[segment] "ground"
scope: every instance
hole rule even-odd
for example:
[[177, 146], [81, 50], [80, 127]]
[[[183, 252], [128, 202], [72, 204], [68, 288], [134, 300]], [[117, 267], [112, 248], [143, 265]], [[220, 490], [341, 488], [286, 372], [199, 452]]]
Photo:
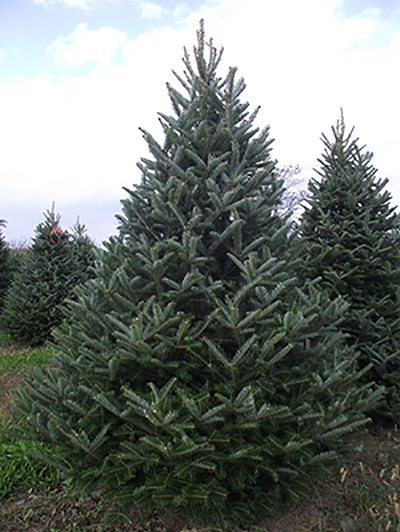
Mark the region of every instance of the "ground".
[[13, 409], [12, 404], [12, 397], [15, 390], [23, 381], [23, 378], [20, 374], [17, 373], [13, 374], [6, 374], [0, 375], [0, 409], [4, 417], [10, 417], [12, 413]]

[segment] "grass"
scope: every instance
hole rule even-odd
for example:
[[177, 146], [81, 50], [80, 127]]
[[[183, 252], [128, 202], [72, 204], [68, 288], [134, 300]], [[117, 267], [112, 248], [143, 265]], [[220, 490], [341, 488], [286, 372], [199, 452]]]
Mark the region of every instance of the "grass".
[[[17, 489], [29, 489], [33, 487], [51, 485], [59, 482], [59, 475], [58, 471], [46, 464], [32, 453], [33, 446], [31, 442], [20, 439], [11, 439], [5, 435], [17, 418], [11, 419], [1, 414], [2, 408], [0, 403], [0, 499], [11, 496]], [[4, 390], [4, 383], [27, 365], [44, 365], [50, 360], [53, 350], [49, 347], [43, 347], [35, 349], [25, 348], [12, 342], [9, 337], [0, 331], [0, 373], [2, 386], [0, 386], [0, 398], [7, 396]], [[17, 379], [17, 384], [21, 379]]]
[[[400, 432], [393, 431], [367, 432], [358, 436], [353, 440], [353, 451], [328, 472], [325, 478], [315, 479], [310, 499], [285, 509], [278, 517], [263, 519], [251, 532], [400, 532]], [[56, 470], [49, 465], [45, 464], [32, 453], [32, 445], [29, 441], [11, 439], [0, 433], [0, 531], [5, 532], [31, 530], [38, 532], [181, 532], [205, 532], [200, 526], [191, 529], [178, 515], [173, 519], [165, 520], [162, 514], [155, 511], [147, 514], [144, 521], [140, 521], [132, 510], [126, 520], [118, 519], [112, 526], [105, 521], [106, 514], [118, 508], [103, 501], [97, 492], [86, 498], [63, 482]], [[48, 363], [52, 353], [51, 348], [25, 349], [12, 343], [7, 337], [0, 333], [0, 388], [8, 383], [19, 383], [16, 374], [26, 365], [39, 365]], [[7, 430], [11, 424], [11, 420], [0, 413], [0, 429]], [[0, 399], [3, 403], [10, 400], [8, 391], [2, 395], [0, 389]], [[22, 422], [13, 414], [13, 422]]]
[[[32, 452], [33, 447], [31, 442], [19, 439], [11, 439], [0, 431], [0, 499], [11, 496], [16, 490], [25, 489], [29, 489], [39, 486], [47, 486], [56, 484], [60, 481], [58, 471], [35, 456]], [[0, 419], [0, 430], [6, 431], [10, 429], [13, 422], [9, 419]]]
[[12, 342], [9, 337], [0, 331], [0, 345], [1, 349], [0, 364], [0, 374], [6, 374], [14, 373], [28, 365], [42, 365], [48, 363], [54, 351], [51, 347], [46, 346], [34, 349], [21, 347]]

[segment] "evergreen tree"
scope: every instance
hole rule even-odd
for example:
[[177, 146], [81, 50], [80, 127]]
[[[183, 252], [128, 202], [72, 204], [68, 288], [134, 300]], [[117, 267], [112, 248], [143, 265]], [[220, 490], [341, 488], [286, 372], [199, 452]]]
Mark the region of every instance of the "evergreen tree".
[[144, 507], [182, 508], [190, 517], [204, 517], [226, 523], [247, 524], [304, 490], [311, 473], [343, 447], [345, 436], [367, 421], [362, 412], [381, 392], [358, 387], [353, 353], [345, 345], [336, 327], [347, 305], [339, 298], [328, 302], [312, 286], [300, 290], [283, 260], [273, 256], [285, 252], [287, 227], [275, 213], [283, 189], [271, 157], [269, 130], [258, 131], [254, 124], [255, 117], [239, 99], [245, 87], [232, 68], [224, 79], [216, 74], [221, 55], [210, 42], [207, 49], [202, 25], [194, 52], [194, 65], [185, 49], [183, 77], [177, 76], [185, 92], [167, 86], [175, 115], [160, 115], [166, 140], [162, 146], [147, 132], [143, 132], [152, 156], [141, 161], [142, 180], [123, 202], [118, 236], [110, 240], [97, 264], [96, 277], [77, 289], [78, 298], [66, 307], [68, 318], [55, 334], [57, 352], [51, 369], [32, 369], [16, 404], [30, 424], [20, 435], [57, 444], [59, 451], [43, 458], [59, 466], [75, 482], [86, 490], [100, 488], [104, 497]]
[[78, 226], [71, 236], [60, 229], [60, 216], [55, 214], [54, 209], [46, 213], [44, 222], [40, 223], [35, 230], [35, 236], [31, 247], [28, 251], [22, 266], [16, 273], [5, 300], [4, 308], [1, 318], [1, 324], [14, 340], [34, 346], [45, 343], [50, 337], [51, 331], [55, 325], [59, 325], [63, 318], [61, 303], [68, 297], [72, 295], [72, 291], [76, 285], [86, 281], [90, 276], [90, 266], [94, 266], [94, 246], [85, 236], [83, 226]]
[[71, 286], [76, 286], [80, 284], [83, 284], [93, 276], [93, 270], [96, 256], [95, 249], [93, 242], [88, 235], [86, 226], [80, 222], [79, 216], [77, 220], [72, 227], [70, 233], [70, 237], [71, 253], [75, 266], [71, 274]]
[[333, 129], [333, 142], [323, 135], [325, 151], [320, 162], [319, 179], [310, 180], [308, 204], [303, 214], [300, 227], [303, 276], [311, 279], [320, 278], [320, 284], [328, 293], [330, 297], [343, 296], [350, 304], [350, 310], [346, 313], [342, 326], [348, 337], [347, 341], [360, 352], [359, 363], [362, 369], [374, 364], [366, 377], [388, 387], [387, 404], [373, 415], [390, 415], [392, 423], [400, 420], [399, 372], [400, 354], [399, 288], [400, 278], [400, 217], [390, 205], [391, 196], [385, 188], [389, 180], [377, 178], [377, 171], [371, 163], [373, 154], [358, 146], [358, 139], [352, 138], [353, 130], [346, 136], [343, 119]]
[[10, 253], [10, 251], [4, 236], [1, 228], [5, 226], [6, 222], [0, 219], [0, 313], [2, 308], [6, 292], [11, 281]]

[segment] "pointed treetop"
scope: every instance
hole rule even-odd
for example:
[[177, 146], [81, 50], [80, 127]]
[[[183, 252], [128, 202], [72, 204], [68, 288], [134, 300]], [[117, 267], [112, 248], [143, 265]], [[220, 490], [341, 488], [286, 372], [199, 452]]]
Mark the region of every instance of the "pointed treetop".
[[52, 204], [51, 210], [47, 210], [45, 214], [46, 223], [47, 222], [55, 227], [59, 225], [61, 219], [61, 215], [55, 212], [55, 201], [53, 201]]
[[344, 117], [343, 109], [341, 106], [340, 111], [340, 120], [338, 120], [337, 125], [337, 131], [340, 132], [341, 137], [343, 137], [345, 128]]
[[85, 224], [81, 223], [80, 218], [78, 215], [75, 223], [72, 227], [71, 230], [73, 235], [78, 238], [79, 237], [84, 237], [87, 232], [87, 228]]

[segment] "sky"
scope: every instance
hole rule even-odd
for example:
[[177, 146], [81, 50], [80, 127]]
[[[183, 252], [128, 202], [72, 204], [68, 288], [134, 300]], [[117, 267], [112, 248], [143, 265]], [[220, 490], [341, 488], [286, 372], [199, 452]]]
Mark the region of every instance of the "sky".
[[147, 130], [161, 143], [163, 136], [157, 113], [172, 113], [166, 87], [167, 81], [180, 88], [172, 72], [183, 73], [183, 47], [192, 52], [200, 19], [204, 19], [206, 38], [225, 51], [219, 72], [222, 78], [233, 65], [248, 85], [241, 99], [249, 102], [251, 111], [261, 105], [257, 121], [259, 128], [269, 125], [274, 140], [272, 155], [279, 166], [300, 165], [304, 181], [314, 177], [323, 148], [321, 133], [332, 139], [331, 126], [336, 125], [342, 107], [346, 126], [374, 156], [373, 163], [378, 170], [378, 177], [387, 178], [393, 206], [400, 205], [400, 166], [399, 149], [400, 99], [400, 0], [19, 0], [0, 0], [0, 218], [8, 221], [3, 233], [11, 245], [29, 244], [36, 227], [54, 202], [63, 229], [70, 229], [78, 216], [97, 245], [116, 232], [115, 214], [121, 212], [120, 200], [127, 196], [125, 190], [140, 182], [141, 174], [136, 163], [149, 152], [139, 127]]

